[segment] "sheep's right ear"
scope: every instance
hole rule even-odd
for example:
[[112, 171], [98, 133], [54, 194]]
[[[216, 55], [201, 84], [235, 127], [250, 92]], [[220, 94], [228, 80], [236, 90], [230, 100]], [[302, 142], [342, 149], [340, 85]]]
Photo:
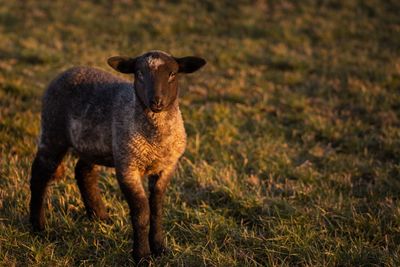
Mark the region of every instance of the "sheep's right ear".
[[107, 61], [110, 66], [114, 69], [122, 73], [126, 73], [126, 74], [135, 72], [136, 58], [125, 57], [119, 56], [113, 56], [115, 57], [110, 57]]

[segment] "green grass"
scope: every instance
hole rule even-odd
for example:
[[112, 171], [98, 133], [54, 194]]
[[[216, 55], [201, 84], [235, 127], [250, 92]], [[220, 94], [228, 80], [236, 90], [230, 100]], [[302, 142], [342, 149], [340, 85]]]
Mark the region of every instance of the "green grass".
[[39, 127], [40, 97], [47, 84], [57, 73], [74, 65], [90, 65], [113, 71], [106, 64], [107, 57], [120, 54], [134, 56], [151, 49], [161, 49], [179, 56], [194, 54], [205, 57], [209, 63], [202, 71], [181, 81], [181, 105], [188, 136], [188, 146], [166, 196], [165, 223], [171, 254], [155, 259], [153, 264], [162, 266], [400, 266], [400, 3], [394, 0], [264, 1], [143, 1], [133, 4], [129, 1], [1, 1], [0, 10], [0, 266], [90, 266], [131, 265], [131, 229], [128, 210], [111, 169], [102, 169], [100, 185], [114, 223], [110, 224], [87, 220], [73, 175], [74, 158], [68, 156], [66, 179], [51, 186], [47, 203], [47, 229], [42, 235], [32, 235], [28, 221], [29, 171], [35, 151]]

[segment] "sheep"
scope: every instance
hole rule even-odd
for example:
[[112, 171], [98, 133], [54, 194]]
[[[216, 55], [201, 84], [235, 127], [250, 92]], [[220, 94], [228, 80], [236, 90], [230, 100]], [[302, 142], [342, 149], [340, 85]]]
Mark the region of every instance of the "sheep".
[[[62, 73], [50, 83], [42, 98], [41, 131], [36, 155], [32, 164], [30, 184], [31, 195], [30, 204], [30, 221], [34, 231], [44, 230], [45, 219], [43, 206], [47, 187], [52, 180], [57, 178], [62, 171], [62, 158], [70, 150], [79, 157], [75, 169], [75, 176], [88, 216], [107, 220], [108, 214], [100, 195], [96, 165], [114, 167], [120, 188], [129, 206], [132, 225], [134, 230], [133, 241], [133, 257], [137, 263], [153, 255], [159, 255], [166, 251], [162, 226], [162, 208], [164, 194], [179, 159], [185, 150], [186, 142], [186, 135], [178, 102], [178, 76], [182, 73], [193, 73], [206, 64], [204, 59], [192, 56], [176, 58], [163, 51], [151, 51], [134, 58], [118, 56], [108, 58], [108, 64], [116, 71], [134, 76], [134, 83], [93, 67], [74, 67]], [[148, 198], [142, 181], [143, 176], [148, 178]]]

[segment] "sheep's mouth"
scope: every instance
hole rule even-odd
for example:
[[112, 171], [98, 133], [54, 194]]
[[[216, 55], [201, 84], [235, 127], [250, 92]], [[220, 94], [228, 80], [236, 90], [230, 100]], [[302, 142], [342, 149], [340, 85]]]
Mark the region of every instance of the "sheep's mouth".
[[157, 106], [155, 105], [151, 105], [150, 108], [152, 112], [157, 113], [161, 112], [163, 109], [163, 107]]

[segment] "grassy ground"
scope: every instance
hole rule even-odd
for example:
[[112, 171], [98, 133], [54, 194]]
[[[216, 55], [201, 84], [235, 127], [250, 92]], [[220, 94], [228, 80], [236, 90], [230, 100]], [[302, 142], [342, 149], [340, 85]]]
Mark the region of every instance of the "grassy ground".
[[47, 83], [59, 72], [73, 65], [90, 65], [112, 71], [105, 60], [114, 54], [137, 55], [148, 49], [161, 49], [179, 56], [194, 54], [208, 59], [207, 67], [195, 75], [184, 78], [181, 83], [182, 108], [188, 135], [188, 147], [169, 189], [166, 200], [165, 223], [171, 254], [154, 260], [155, 265], [214, 266], [400, 266], [400, 43], [400, 2], [395, 0], [291, 1], [211, 1], [143, 1], [133, 4], [129, 1], [8, 1], [0, 0], [0, 266], [131, 265], [131, 232], [127, 208], [111, 170], [103, 169], [100, 184], [114, 223], [91, 222], [87, 218], [72, 174], [75, 158], [66, 158], [68, 168], [65, 180], [52, 186], [47, 204], [47, 230], [40, 236], [31, 235], [27, 218], [29, 195], [29, 171], [39, 130], [40, 97]]

